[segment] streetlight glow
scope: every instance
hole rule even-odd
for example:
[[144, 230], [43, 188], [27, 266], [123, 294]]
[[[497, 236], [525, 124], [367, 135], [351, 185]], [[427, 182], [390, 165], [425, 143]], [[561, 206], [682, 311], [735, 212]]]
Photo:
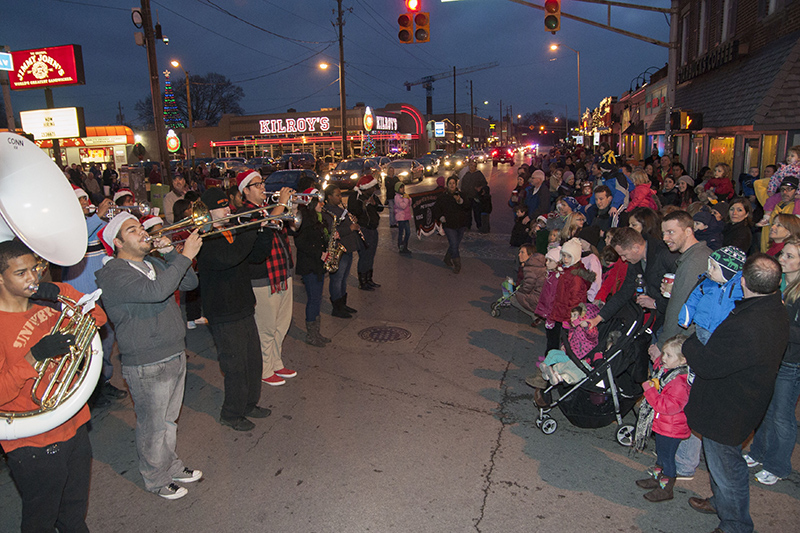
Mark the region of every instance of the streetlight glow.
[[172, 67], [179, 68], [180, 66], [180, 65], [179, 61], [175, 60], [172, 60], [170, 63]]
[[320, 69], [324, 70], [328, 69], [330, 65], [327, 63], [323, 62], [318, 65]]
[[557, 44], [551, 44], [550, 47], [550, 49], [554, 51], [558, 49], [559, 45]]

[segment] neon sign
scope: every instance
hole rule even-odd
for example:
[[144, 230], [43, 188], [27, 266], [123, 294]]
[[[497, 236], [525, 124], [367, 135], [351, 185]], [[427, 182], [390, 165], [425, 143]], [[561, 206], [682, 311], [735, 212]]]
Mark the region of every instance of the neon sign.
[[291, 133], [314, 132], [318, 126], [320, 131], [328, 131], [330, 128], [330, 121], [328, 117], [303, 117], [295, 119], [283, 119], [259, 120], [260, 134]]
[[48, 47], [37, 49], [12, 52], [13, 63], [16, 67], [14, 73], [9, 76], [12, 90], [36, 89], [51, 86], [85, 84], [84, 71], [81, 48], [79, 45], [65, 45], [67, 46]]

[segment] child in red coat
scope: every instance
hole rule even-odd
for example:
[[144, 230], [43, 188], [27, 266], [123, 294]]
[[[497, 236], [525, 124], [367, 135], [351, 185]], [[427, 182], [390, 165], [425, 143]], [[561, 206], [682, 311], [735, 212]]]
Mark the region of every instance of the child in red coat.
[[684, 411], [689, 398], [688, 367], [682, 352], [682, 346], [687, 337], [683, 335], [678, 335], [667, 340], [664, 344], [660, 358], [654, 362], [655, 377], [643, 384], [645, 401], [640, 409], [635, 438], [635, 446], [637, 450], [642, 450], [651, 431], [655, 435], [657, 459], [653, 477], [636, 481], [637, 486], [651, 490], [643, 496], [650, 502], [658, 502], [672, 499], [676, 473], [675, 456], [679, 443], [691, 434]]
[[647, 207], [656, 211], [660, 208], [655, 199], [655, 195], [651, 188], [651, 183], [648, 175], [642, 170], [637, 169], [630, 175], [635, 185], [635, 189], [630, 193], [630, 200], [626, 210], [628, 213], [637, 207]]
[[719, 201], [729, 201], [735, 193], [733, 188], [731, 167], [725, 163], [718, 163], [714, 169], [714, 177], [708, 180], [704, 187], [706, 191], [712, 192]]

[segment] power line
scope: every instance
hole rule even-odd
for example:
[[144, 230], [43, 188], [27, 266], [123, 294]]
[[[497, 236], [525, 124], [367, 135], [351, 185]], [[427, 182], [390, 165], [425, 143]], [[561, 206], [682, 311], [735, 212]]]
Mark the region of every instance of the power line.
[[82, 2], [71, 0], [55, 0], [58, 2], [70, 4], [81, 5], [90, 7], [94, 7], [122, 11], [129, 11], [129, 8], [123, 8], [105, 5], [88, 3], [89, 2]]
[[328, 46], [318, 52], [314, 52], [313, 54], [285, 67], [273, 71], [268, 73], [253, 77], [241, 80], [234, 81], [233, 83], [242, 83], [264, 78], [281, 72], [289, 69], [299, 65], [313, 58], [322, 53], [333, 45], [330, 43]]
[[254, 112], [254, 114], [268, 113], [281, 108], [288, 107], [312, 97], [316, 95], [332, 85], [338, 82], [338, 79], [333, 81], [327, 85], [316, 91], [295, 101], [284, 104], [271, 108]]

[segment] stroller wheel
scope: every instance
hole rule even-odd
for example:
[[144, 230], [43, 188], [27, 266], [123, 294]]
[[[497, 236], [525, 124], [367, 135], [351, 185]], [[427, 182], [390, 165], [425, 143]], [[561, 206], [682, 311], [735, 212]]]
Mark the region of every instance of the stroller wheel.
[[626, 447], [631, 447], [633, 444], [635, 432], [635, 427], [632, 425], [624, 425], [619, 427], [616, 433], [616, 439], [619, 444]]
[[541, 429], [544, 419], [542, 418], [537, 418], [535, 421], [535, 422], [537, 429]]
[[500, 313], [496, 306], [493, 304], [491, 308], [491, 309], [490, 313], [492, 317], [498, 317]]
[[542, 422], [541, 429], [544, 434], [547, 435], [553, 434], [557, 429], [557, 425], [558, 425], [556, 420], [551, 418], [547, 418]]

